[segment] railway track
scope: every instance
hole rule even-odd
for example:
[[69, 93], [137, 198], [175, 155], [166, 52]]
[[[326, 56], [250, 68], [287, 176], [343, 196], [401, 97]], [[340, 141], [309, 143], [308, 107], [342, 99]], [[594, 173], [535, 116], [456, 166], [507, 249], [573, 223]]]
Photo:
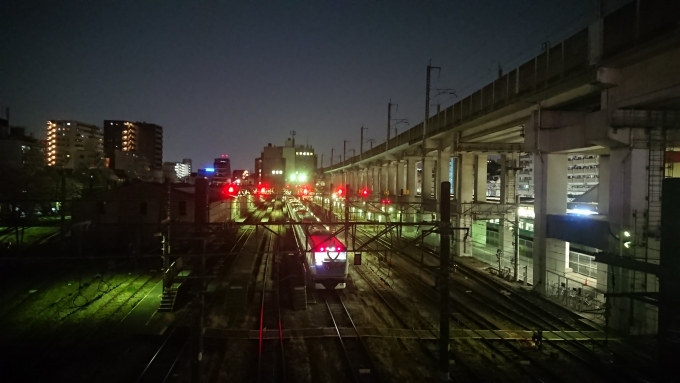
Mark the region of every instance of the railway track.
[[[183, 356], [189, 345], [190, 341], [189, 329], [185, 327], [181, 327], [177, 323], [167, 334], [158, 348], [135, 381], [137, 383], [142, 383], [146, 382], [153, 383], [165, 383], [174, 379], [173, 372], [178, 365], [182, 356]], [[184, 314], [181, 319], [185, 318]]]
[[[511, 356], [508, 350], [512, 350], [511, 345], [503, 349], [499, 349], [491, 342], [477, 341], [470, 339], [474, 344], [475, 349], [479, 349], [480, 345], [490, 350], [484, 362], [474, 361], [466, 355], [453, 353], [453, 358], [458, 365], [466, 366], [477, 374], [471, 376], [463, 371], [450, 371], [452, 377], [458, 377], [474, 381], [491, 381], [496, 380], [498, 376], [505, 376], [516, 379], [521, 379], [523, 375], [529, 373], [516, 362], [517, 356]], [[409, 295], [414, 293], [430, 303], [430, 307], [437, 307], [438, 303], [437, 291], [434, 287], [434, 279], [428, 285], [427, 278], [421, 278], [403, 268], [399, 262], [391, 262], [392, 271], [398, 275], [398, 284], [405, 284]], [[490, 323], [482, 316], [461, 304], [454, 298], [452, 303], [451, 314], [451, 324], [456, 323], [460, 326], [467, 329], [498, 328], [494, 324]], [[514, 374], [506, 368], [496, 365], [499, 359], [507, 361], [514, 370]], [[432, 310], [432, 318], [438, 318], [437, 310]], [[424, 322], [429, 322], [428, 318], [423, 318]], [[548, 381], [556, 381], [552, 379]]]
[[[356, 383], [380, 382], [380, 379], [375, 368], [371, 355], [342, 299], [337, 291], [333, 290], [323, 290], [320, 294], [326, 306], [336, 332], [342, 351], [344, 358], [348, 365], [351, 371], [351, 375]], [[354, 335], [349, 337], [346, 333], [346, 329], [351, 329]]]
[[[268, 254], [273, 243], [269, 234], [258, 236], [260, 232], [254, 227], [244, 226], [236, 245], [229, 253], [237, 253], [230, 261], [226, 261], [221, 265], [217, 265], [221, 270], [211, 284], [213, 292], [207, 305], [207, 311], [218, 316], [233, 315], [238, 311], [245, 308], [247, 291], [251, 289], [247, 286], [237, 291], [243, 292], [243, 300], [230, 298], [225, 292], [232, 292], [237, 290], [230, 290], [230, 284], [248, 285], [252, 282], [245, 281], [257, 278], [262, 274], [262, 282], [265, 274], [263, 270], [254, 275], [249, 271], [246, 277], [237, 270], [241, 261], [245, 261], [244, 256], [252, 252], [243, 250], [249, 247], [248, 243], [257, 240], [257, 244], [253, 245], [258, 255], [263, 258], [259, 266], [254, 266], [261, 269], [270, 262], [264, 258]], [[238, 368], [251, 377], [250, 381], [257, 381], [259, 357], [259, 344], [254, 347], [248, 342], [212, 340], [206, 347], [204, 358], [203, 379], [208, 382], [243, 380], [242, 377], [237, 378], [231, 377], [223, 371], [224, 366], [234, 366], [234, 352], [240, 352], [241, 360], [246, 363], [248, 368], [244, 369], [242, 365]], [[249, 217], [249, 222], [259, 222], [267, 211], [267, 204], [260, 208]], [[266, 287], [264, 283], [260, 287], [258, 294]], [[254, 361], [243, 357], [245, 353], [248, 357], [253, 356]], [[237, 245], [241, 250], [236, 252]], [[260, 312], [262, 300], [258, 311]], [[258, 327], [260, 321], [258, 316]], [[239, 310], [234, 310], [237, 306]], [[235, 283], [234, 278], [238, 279]]]
[[[502, 333], [495, 332], [500, 328], [497, 324], [489, 320], [487, 316], [481, 315], [470, 308], [468, 303], [459, 299], [460, 291], [456, 294], [451, 294], [452, 302], [452, 323], [458, 323], [458, 326], [474, 331], [481, 330], [491, 330], [493, 341], [480, 336], [479, 342], [492, 351], [491, 358], [500, 357], [516, 369], [518, 378], [526, 374], [540, 380], [547, 381], [564, 381], [564, 375], [556, 374], [552, 368], [546, 367], [543, 358], [532, 355], [513, 342], [506, 340]], [[437, 304], [433, 296], [433, 290], [434, 276], [430, 274], [429, 278], [417, 278], [412, 273], [407, 271], [395, 260], [391, 265], [393, 271], [399, 274], [400, 280], [405, 282], [428, 299], [433, 305]], [[402, 257], [413, 263], [418, 263], [413, 257], [407, 254]], [[425, 274], [430, 273], [429, 269], [425, 269]], [[521, 328], [515, 320], [516, 327]], [[425, 283], [429, 279], [431, 283]], [[391, 246], [391, 244], [382, 244]]]
[[[559, 339], [544, 339], [545, 343], [575, 361], [589, 368], [593, 373], [606, 380], [645, 382], [649, 381], [654, 375], [649, 369], [610, 351], [603, 343], [591, 337], [589, 331], [598, 331], [599, 328], [581, 320], [577, 314], [562, 309], [558, 312], [520, 294], [514, 293], [508, 295], [501, 293], [509, 288], [493, 278], [484, 277], [477, 271], [460, 262], [457, 266], [457, 271], [465, 276], [469, 286], [477, 290], [484, 289], [483, 293], [470, 295], [474, 298], [490, 307], [498, 315], [525, 330], [534, 330], [538, 329], [559, 332]], [[432, 249], [426, 248], [427, 253], [438, 260], [438, 255]], [[582, 340], [578, 340], [571, 336], [571, 332], [575, 332], [575, 336], [580, 339], [587, 339], [587, 344]], [[459, 284], [453, 284], [458, 291], [463, 292]], [[503, 311], [495, 308], [499, 305], [503, 306]], [[631, 363], [635, 363], [635, 368], [630, 368]]]
[[[279, 290], [279, 263], [274, 261], [275, 239], [270, 235], [266, 253], [263, 254], [263, 268], [261, 284], [261, 295], [259, 325], [258, 358], [257, 382], [286, 382], [285, 355], [284, 351], [283, 334]], [[274, 339], [266, 339], [264, 330], [269, 328], [276, 328], [278, 337]]]
[[[372, 269], [370, 269], [373, 276], [380, 279], [376, 281], [364, 272], [361, 267], [353, 266], [352, 270], [362, 277], [375, 293], [396, 319], [402, 328], [411, 330], [415, 337], [419, 342], [425, 354], [435, 363], [438, 359], [437, 343], [432, 341], [426, 341], [417, 329], [421, 329], [438, 341], [439, 338], [437, 329], [428, 321], [396, 295], [394, 291], [386, 286], [383, 279]], [[454, 352], [450, 351], [449, 358], [455, 360], [456, 363], [451, 364], [449, 374], [456, 382], [476, 382], [481, 380], [468, 365], [464, 362], [462, 358]], [[407, 323], [405, 318], [413, 318], [412, 324]]]

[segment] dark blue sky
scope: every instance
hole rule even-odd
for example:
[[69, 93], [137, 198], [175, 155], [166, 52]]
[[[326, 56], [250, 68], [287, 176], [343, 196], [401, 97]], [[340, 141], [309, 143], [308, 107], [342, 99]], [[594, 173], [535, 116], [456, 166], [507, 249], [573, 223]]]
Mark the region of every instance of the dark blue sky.
[[[344, 138], [358, 151], [361, 124], [370, 129], [364, 135], [382, 143], [386, 137], [387, 102], [391, 99], [400, 105], [393, 117], [409, 119], [412, 127], [424, 118], [425, 71], [429, 59], [442, 68], [440, 77], [433, 80], [433, 88], [454, 88], [462, 98], [495, 78], [499, 61], [505, 71], [513, 68], [539, 52], [543, 41], [558, 42], [595, 19], [597, 0], [318, 1], [171, 1], [149, 0], [127, 1], [60, 1], [0, 0], [0, 106], [10, 106], [12, 125], [23, 125], [43, 138], [46, 119], [73, 119], [101, 125], [105, 118], [152, 122], [164, 126], [164, 161], [192, 158], [196, 166], [205, 166], [224, 153], [232, 158], [232, 169], [253, 168], [253, 161], [268, 142], [280, 146], [294, 129], [298, 143], [309, 143], [328, 160], [332, 146], [340, 154]], [[449, 94], [432, 99], [444, 108], [457, 100]], [[605, 0], [607, 8], [613, 8], [626, 0]]]

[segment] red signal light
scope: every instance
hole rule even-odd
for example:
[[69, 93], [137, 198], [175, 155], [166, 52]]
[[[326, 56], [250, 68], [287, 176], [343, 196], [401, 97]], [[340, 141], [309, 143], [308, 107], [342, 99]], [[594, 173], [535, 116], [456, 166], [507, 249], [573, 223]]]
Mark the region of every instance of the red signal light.
[[223, 190], [223, 194], [225, 194], [228, 196], [234, 196], [238, 194], [239, 190], [237, 186], [235, 185], [228, 185]]

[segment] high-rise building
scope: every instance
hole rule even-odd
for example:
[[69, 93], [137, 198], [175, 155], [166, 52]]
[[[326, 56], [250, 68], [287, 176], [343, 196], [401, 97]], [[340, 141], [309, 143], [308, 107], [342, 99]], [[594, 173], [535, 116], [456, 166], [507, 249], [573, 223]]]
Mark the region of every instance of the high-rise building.
[[288, 139], [284, 146], [273, 146], [270, 144], [262, 150], [261, 156], [256, 162], [256, 173], [258, 176], [258, 181], [266, 183], [272, 187], [279, 188], [286, 186], [292, 187], [304, 185], [314, 185], [313, 179], [315, 175], [317, 167], [317, 156], [313, 148], [308, 145], [295, 145], [294, 140]]
[[103, 156], [102, 137], [101, 130], [97, 126], [76, 121], [70, 120], [49, 120], [47, 123], [47, 146], [46, 161], [48, 166], [54, 166], [69, 169], [84, 168], [95, 168], [103, 166]]
[[162, 170], [163, 128], [155, 124], [143, 122], [134, 122], [118, 120], [104, 120], [104, 151], [106, 156], [109, 160], [109, 166], [114, 169], [118, 169], [116, 158], [116, 150], [133, 153], [147, 160], [152, 170]]
[[231, 182], [232, 171], [231, 171], [230, 160], [227, 155], [223, 155], [219, 158], [215, 158], [213, 166], [214, 167], [213, 184], [225, 184]]

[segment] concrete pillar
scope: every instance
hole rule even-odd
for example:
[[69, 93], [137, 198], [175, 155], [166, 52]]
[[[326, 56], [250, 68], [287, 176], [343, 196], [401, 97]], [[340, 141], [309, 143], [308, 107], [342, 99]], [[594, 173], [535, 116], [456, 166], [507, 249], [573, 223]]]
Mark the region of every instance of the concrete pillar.
[[[338, 177], [338, 173], [336, 172], [331, 174], [331, 185], [328, 186], [330, 187], [332, 186], [333, 188], [337, 187], [340, 183]], [[331, 189], [330, 192], [332, 193], [334, 190]]]
[[[437, 165], [437, 173], [435, 189], [436, 195], [437, 200], [439, 201], [441, 192], [440, 187], [441, 183], [444, 182], [449, 181], [449, 168], [451, 155], [449, 149], [438, 150]], [[454, 194], [452, 190], [449, 194]]]
[[377, 166], [373, 165], [369, 168], [369, 185], [370, 190], [374, 193], [379, 193], [379, 188], [377, 182], [377, 174], [378, 170]]
[[[456, 161], [456, 169], [457, 171], [455, 184], [457, 185], [456, 197], [457, 207], [456, 206], [457, 214], [455, 221], [457, 227], [464, 227], [471, 228], [472, 224], [472, 220], [469, 211], [470, 205], [465, 205], [473, 202], [474, 169], [473, 171], [474, 159], [474, 154], [470, 153], [460, 153]], [[454, 253], [459, 256], [472, 256], [472, 237], [464, 238], [465, 232], [461, 230], [455, 230], [454, 233], [455, 240]]]
[[487, 182], [487, 165], [488, 155], [476, 155], [475, 164], [475, 176], [474, 178], [475, 182], [475, 186], [474, 193], [475, 201], [480, 202], [486, 202]]
[[354, 173], [355, 175], [355, 191], [357, 191], [361, 189], [362, 187], [362, 176], [363, 170], [359, 168], [357, 168]]
[[428, 157], [426, 156], [423, 162], [423, 166], [421, 176], [421, 194], [424, 199], [428, 199], [432, 198], [432, 194], [433, 190], [432, 187], [433, 181], [432, 177], [434, 164], [434, 161], [432, 157]]
[[396, 187], [397, 179], [397, 167], [398, 161], [393, 161], [388, 164], [388, 185], [389, 195], [392, 200], [396, 202], [395, 197], [397, 194], [397, 185]]
[[597, 189], [598, 191], [598, 213], [602, 215], [609, 215], [609, 204], [610, 182], [610, 155], [601, 155], [598, 160], [599, 164], [598, 172], [599, 176]]
[[547, 214], [566, 214], [567, 204], [567, 154], [550, 154], [544, 153], [534, 155], [535, 195], [534, 210], [535, 214], [533, 252], [533, 276], [534, 288], [539, 294], [546, 295], [549, 287], [552, 283], [557, 282], [557, 275], [564, 275], [566, 258], [568, 253], [568, 243], [557, 239], [547, 238]]
[[[632, 236], [622, 241], [610, 238], [610, 251], [616, 254], [641, 260], [647, 259], [652, 262], [658, 262], [660, 245], [657, 238], [646, 236], [646, 217], [648, 213], [647, 199], [648, 187], [648, 159], [649, 153], [647, 149], [633, 149], [624, 148], [612, 150], [609, 159], [609, 208], [608, 215], [611, 232], [619, 237], [624, 230], [630, 232]], [[610, 298], [611, 310], [610, 325], [617, 330], [633, 334], [648, 334], [657, 332], [657, 307], [627, 298]], [[659, 291], [655, 276], [618, 267], [608, 266], [607, 291], [611, 293], [650, 292]], [[620, 246], [620, 242], [631, 241], [632, 245], [628, 248]], [[598, 278], [598, 288], [600, 283]]]
[[[506, 204], [515, 204], [516, 200], [516, 172], [513, 168], [517, 168], [517, 163], [512, 156], [503, 154], [500, 159], [501, 165], [501, 171], [500, 184], [501, 182], [500, 202]], [[499, 244], [498, 248], [502, 253], [501, 267], [511, 266], [511, 260], [514, 259], [514, 214], [506, 214], [501, 220], [499, 227]]]
[[395, 170], [395, 195], [397, 196], [401, 196], [402, 194], [402, 189], [404, 189], [404, 167], [402, 162], [398, 160], [394, 162]]
[[349, 193], [351, 193], [354, 188], [354, 172], [352, 169], [348, 169], [346, 172], [346, 184], [344, 185], [349, 185], [349, 190], [346, 191]]
[[[515, 159], [508, 155], [503, 154], [500, 159], [501, 165], [501, 175], [500, 180], [501, 184], [500, 191], [500, 199], [501, 203], [511, 204], [515, 204], [516, 188], [517, 181], [516, 176], [516, 172], [513, 168], [518, 167]], [[565, 179], [566, 181], [566, 174]]]
[[[597, 187], [598, 203], [598, 213], [607, 217], [609, 213], [610, 176], [610, 157], [608, 154], [599, 156], [599, 167], [598, 171], [599, 175], [599, 182]], [[609, 279], [608, 276], [608, 265], [603, 263], [596, 263], [596, 267], [597, 289], [606, 293]]]
[[458, 166], [457, 183], [458, 185], [457, 200], [462, 203], [469, 203], [473, 202], [474, 171], [474, 154], [470, 153], [461, 153], [458, 158]]
[[[408, 158], [406, 166], [406, 190], [408, 190], [408, 196], [407, 201], [409, 205], [405, 212], [404, 221], [409, 222], [415, 222], [416, 218], [416, 210], [413, 204], [417, 202], [416, 189], [417, 191], [417, 160], [414, 158]], [[410, 227], [409, 230], [413, 230]]]
[[389, 192], [391, 196], [390, 183], [390, 172], [391, 166], [390, 162], [388, 162], [384, 164], [383, 163], [382, 170], [383, 177], [382, 182], [382, 189], [383, 191], [382, 196], [385, 197], [385, 192]]

